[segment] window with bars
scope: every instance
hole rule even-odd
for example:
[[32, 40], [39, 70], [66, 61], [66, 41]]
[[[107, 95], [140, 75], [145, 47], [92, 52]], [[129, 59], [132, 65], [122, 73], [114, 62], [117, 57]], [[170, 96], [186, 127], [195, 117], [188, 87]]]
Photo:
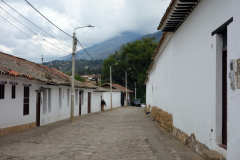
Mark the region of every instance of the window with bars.
[[29, 86], [24, 86], [24, 98], [23, 111], [23, 115], [29, 115]]
[[70, 97], [69, 89], [67, 89], [67, 105], [70, 106], [69, 96]]
[[52, 112], [51, 111], [51, 89], [48, 89], [48, 113]]
[[75, 105], [79, 104], [78, 103], [78, 91], [79, 90], [75, 89]]
[[47, 89], [44, 88], [43, 93], [43, 114], [46, 114], [47, 112]]
[[5, 95], [5, 84], [8, 82], [4, 81], [0, 81], [0, 99], [4, 99]]
[[61, 88], [59, 88], [59, 108], [63, 107], [62, 106], [62, 95]]
[[12, 85], [12, 99], [15, 99], [16, 90], [16, 86], [14, 85]]
[[4, 99], [5, 85], [6, 84], [0, 84], [0, 99]]
[[18, 85], [18, 83], [16, 82], [11, 82], [8, 84], [12, 84], [12, 95], [11, 93], [12, 99], [14, 99], [16, 98], [16, 85]]

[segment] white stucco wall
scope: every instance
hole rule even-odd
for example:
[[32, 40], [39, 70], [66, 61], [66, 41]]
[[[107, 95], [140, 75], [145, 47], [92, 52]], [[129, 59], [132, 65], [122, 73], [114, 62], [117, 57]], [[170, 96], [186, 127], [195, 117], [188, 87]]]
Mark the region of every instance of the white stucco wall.
[[[6, 81], [5, 88], [5, 92], [4, 99], [0, 99], [0, 128], [4, 128], [29, 123], [36, 122], [36, 100], [37, 94], [36, 90], [40, 90], [40, 86], [44, 88], [44, 92], [41, 92], [40, 117], [40, 126], [55, 122], [60, 120], [65, 119], [70, 117], [71, 95], [71, 87], [67, 86], [44, 85], [40, 83], [35, 81], [31, 81], [23, 78], [19, 78], [0, 75], [0, 81]], [[88, 113], [88, 93], [91, 93], [91, 113], [101, 111], [101, 100], [102, 92], [94, 92], [93, 93], [94, 89], [75, 88], [74, 93], [74, 116], [79, 116], [79, 90], [83, 91], [82, 103], [81, 110], [83, 115]], [[31, 84], [30, 89], [29, 115], [23, 115], [23, 90], [24, 88], [23, 84]], [[9, 84], [10, 80], [12, 82], [17, 82], [16, 89], [16, 98], [14, 99], [11, 98], [11, 90], [12, 84]], [[59, 93], [59, 88], [61, 88], [61, 96]], [[44, 103], [47, 106], [44, 110]], [[59, 100], [61, 98], [61, 106]], [[49, 102], [49, 98], [51, 99]], [[51, 96], [48, 95], [51, 94]]]
[[[187, 19], [175, 33], [158, 60], [155, 68], [150, 75], [146, 90], [147, 92], [146, 103], [161, 108], [169, 113], [173, 115], [173, 125], [188, 134], [194, 133], [198, 141], [223, 154], [229, 159], [240, 159], [240, 152], [236, 149], [240, 147], [240, 127], [238, 122], [240, 121], [239, 115], [240, 111], [239, 105], [240, 99], [240, 90], [231, 90], [228, 78], [228, 148], [227, 152], [216, 144], [220, 144], [221, 128], [221, 103], [222, 102], [221, 95], [221, 69], [221, 48], [221, 42], [218, 35], [211, 36], [211, 33], [232, 17], [234, 20], [228, 27], [228, 67], [230, 59], [235, 59], [240, 58], [239, 50], [240, 50], [239, 38], [240, 34], [238, 30], [240, 23], [240, 12], [238, 8], [240, 1], [235, 0], [231, 0], [227, 2], [223, 0], [214, 1], [202, 0]], [[212, 139], [209, 138], [211, 134]], [[228, 71], [229, 74], [229, 66]]]
[[92, 92], [94, 91], [91, 89], [84, 89], [83, 94], [83, 101], [81, 113], [83, 115], [88, 114], [88, 93], [91, 93], [91, 105], [92, 107], [93, 96]]
[[[40, 113], [41, 111], [40, 118], [40, 125], [44, 125], [55, 122], [60, 120], [65, 119], [70, 117], [71, 98], [71, 87], [65, 86], [59, 86], [43, 85], [39, 84], [36, 90], [40, 88], [40, 87], [47, 88], [47, 90], [51, 89], [51, 111], [49, 111], [49, 108], [47, 104], [47, 111], [45, 114], [43, 111], [43, 102], [41, 105]], [[59, 88], [61, 88], [62, 95], [61, 96], [62, 104], [60, 109], [59, 100]], [[41, 92], [41, 96], [42, 102], [46, 101], [44, 99], [43, 92]], [[77, 110], [77, 106], [75, 107], [74, 108], [74, 115], [77, 115], [78, 112], [75, 110]], [[69, 89], [69, 93], [68, 95], [67, 89]], [[66, 97], [69, 96], [69, 99]], [[47, 93], [48, 94], [49, 94], [48, 90]], [[49, 95], [45, 96], [48, 97], [48, 96]], [[69, 102], [66, 101], [69, 100]], [[47, 100], [48, 102], [48, 99]]]
[[101, 97], [103, 94], [103, 92], [93, 92], [93, 96], [92, 99], [93, 97], [92, 106], [92, 113], [101, 111]]
[[[121, 105], [121, 92], [112, 92], [112, 107], [115, 108], [120, 107]], [[111, 109], [110, 100], [110, 92], [103, 92], [103, 98], [106, 103], [106, 105], [104, 109], [106, 110], [107, 109]]]
[[[31, 83], [33, 82], [31, 81], [21, 81], [24, 79], [1, 75], [0, 77], [0, 81], [4, 81], [8, 82], [5, 85], [5, 92], [4, 99], [0, 99], [0, 128], [4, 128], [12, 126], [22, 125], [23, 124], [32, 123], [36, 121], [36, 92], [35, 94], [36, 85]], [[23, 84], [32, 84], [29, 89], [30, 90], [29, 105], [29, 115], [23, 115], [23, 92], [24, 88]], [[12, 100], [12, 84], [9, 84], [10, 80], [12, 82], [18, 82], [18, 85], [16, 85], [16, 98]]]
[[[240, 119], [240, 106], [239, 108], [240, 100], [240, 89], [232, 90], [230, 89], [230, 85], [228, 85], [228, 153], [227, 158], [230, 160], [236, 159], [240, 159], [240, 154], [239, 150], [240, 146], [240, 123], [239, 125]], [[240, 23], [240, 9], [239, 11], [240, 1], [238, 0], [232, 0], [229, 2], [231, 6], [231, 13], [233, 17], [233, 21], [228, 27], [228, 66], [231, 59], [239, 59], [240, 57], [240, 43], [239, 39], [240, 35], [239, 29]], [[230, 79], [228, 79], [228, 84], [230, 84]], [[228, 74], [230, 71], [228, 67], [228, 69]]]

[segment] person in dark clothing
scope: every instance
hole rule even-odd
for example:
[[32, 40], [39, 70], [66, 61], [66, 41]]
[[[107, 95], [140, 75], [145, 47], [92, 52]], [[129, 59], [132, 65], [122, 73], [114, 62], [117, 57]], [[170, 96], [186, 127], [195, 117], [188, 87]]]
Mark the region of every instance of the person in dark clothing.
[[102, 99], [101, 104], [101, 111], [104, 111], [104, 107], [106, 104], [104, 100], [105, 99]]

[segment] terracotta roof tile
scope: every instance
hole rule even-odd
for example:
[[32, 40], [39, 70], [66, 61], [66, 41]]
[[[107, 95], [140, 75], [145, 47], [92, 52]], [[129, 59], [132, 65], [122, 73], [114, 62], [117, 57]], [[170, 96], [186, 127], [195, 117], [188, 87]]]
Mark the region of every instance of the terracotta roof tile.
[[[126, 88], [118, 84], [113, 84], [111, 85], [117, 89], [122, 90], [120, 91], [125, 92], [126, 90]], [[102, 87], [106, 85], [109, 85], [110, 87], [110, 83], [106, 83], [102, 85], [100, 86]], [[127, 92], [134, 92], [128, 89], [127, 90]]]
[[[46, 83], [50, 83], [60, 85], [70, 85], [71, 83], [71, 77], [65, 74], [64, 73], [53, 68], [48, 67], [40, 64], [34, 63], [24, 59], [20, 58], [4, 53], [0, 52], [0, 74], [17, 77], [23, 77], [32, 80], [34, 80]], [[75, 80], [75, 85], [76, 87], [87, 88], [93, 88], [88, 86], [87, 86], [80, 82]]]

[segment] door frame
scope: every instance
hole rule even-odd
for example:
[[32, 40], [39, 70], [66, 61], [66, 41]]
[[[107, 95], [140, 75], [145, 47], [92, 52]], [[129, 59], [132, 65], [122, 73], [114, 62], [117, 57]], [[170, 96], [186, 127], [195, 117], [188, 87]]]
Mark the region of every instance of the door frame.
[[36, 93], [36, 126], [40, 126], [40, 119], [41, 105], [41, 93], [42, 92], [38, 91]]
[[81, 111], [82, 103], [82, 96], [83, 92], [81, 91], [79, 91], [79, 115], [81, 115]]
[[227, 57], [227, 50], [224, 50], [222, 53], [222, 143], [223, 145], [227, 145], [227, 74], [228, 76], [227, 71], [228, 67], [227, 62], [228, 62]]
[[91, 113], [91, 92], [88, 92], [88, 113]]

